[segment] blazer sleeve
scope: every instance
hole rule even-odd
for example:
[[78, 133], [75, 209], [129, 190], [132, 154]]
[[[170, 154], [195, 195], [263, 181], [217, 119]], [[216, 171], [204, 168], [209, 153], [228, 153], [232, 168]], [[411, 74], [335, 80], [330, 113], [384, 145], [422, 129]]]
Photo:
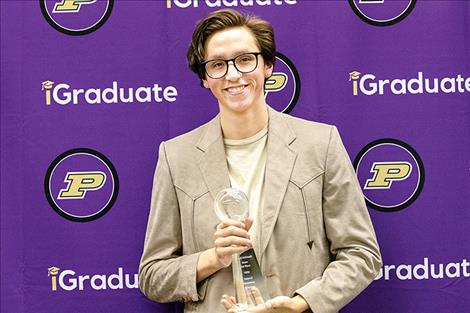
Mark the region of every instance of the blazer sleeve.
[[322, 201], [324, 222], [326, 235], [330, 243], [330, 251], [333, 256], [333, 260], [324, 271], [321, 277], [316, 278], [296, 291], [306, 300], [314, 313], [322, 313], [337, 312], [367, 287], [378, 274], [381, 266], [381, 257], [375, 234], [356, 175], [346, 151], [342, 143], [336, 127], [332, 127], [326, 157]]
[[155, 171], [151, 201], [151, 207], [144, 244], [144, 248], [138, 272], [139, 289], [149, 298], [158, 302], [189, 301], [203, 300], [206, 288], [206, 281], [196, 284], [196, 270], [200, 253], [182, 255], [182, 233], [179, 206], [175, 188], [173, 184], [171, 173], [165, 149], [165, 143], [161, 142], [159, 150], [159, 158]]

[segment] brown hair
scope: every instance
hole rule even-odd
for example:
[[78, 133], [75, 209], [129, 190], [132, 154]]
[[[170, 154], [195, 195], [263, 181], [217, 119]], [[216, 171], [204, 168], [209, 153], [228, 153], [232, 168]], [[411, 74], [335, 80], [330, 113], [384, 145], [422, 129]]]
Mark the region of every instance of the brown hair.
[[204, 62], [205, 50], [205, 45], [209, 37], [215, 33], [233, 27], [246, 27], [251, 31], [255, 38], [260, 49], [262, 55], [266, 64], [270, 64], [274, 65], [276, 55], [274, 35], [273, 29], [270, 23], [253, 15], [243, 14], [237, 11], [230, 9], [223, 9], [211, 13], [205, 18], [199, 21], [193, 33], [191, 42], [187, 52], [187, 58], [190, 69], [197, 74], [201, 80], [205, 79], [205, 69], [199, 65]]

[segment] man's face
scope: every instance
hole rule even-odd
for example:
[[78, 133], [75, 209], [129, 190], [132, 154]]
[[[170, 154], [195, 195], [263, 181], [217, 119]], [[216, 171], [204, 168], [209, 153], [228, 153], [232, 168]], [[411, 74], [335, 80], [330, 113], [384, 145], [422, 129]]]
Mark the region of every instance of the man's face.
[[[241, 113], [259, 106], [265, 105], [264, 92], [264, 82], [272, 73], [272, 64], [266, 65], [261, 55], [258, 55], [258, 67], [252, 72], [248, 73], [241, 73], [236, 70], [231, 61], [227, 73], [223, 78], [214, 79], [207, 76], [203, 81], [204, 86], [210, 89], [213, 94], [218, 100], [220, 110], [226, 112]], [[249, 29], [242, 27], [235, 27], [217, 32], [210, 36], [206, 43], [205, 49], [206, 51], [205, 60], [222, 59], [231, 59], [248, 52], [261, 52], [254, 36]]]

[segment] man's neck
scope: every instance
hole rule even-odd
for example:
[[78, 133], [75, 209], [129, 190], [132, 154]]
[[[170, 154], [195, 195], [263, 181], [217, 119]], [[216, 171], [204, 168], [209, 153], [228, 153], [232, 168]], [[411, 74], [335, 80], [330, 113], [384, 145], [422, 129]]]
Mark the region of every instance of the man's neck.
[[239, 113], [220, 111], [220, 117], [221, 125], [224, 137], [224, 138], [229, 139], [241, 139], [248, 138], [254, 135], [260, 131], [267, 126], [268, 122], [268, 108], [265, 104], [263, 105], [244, 112]]

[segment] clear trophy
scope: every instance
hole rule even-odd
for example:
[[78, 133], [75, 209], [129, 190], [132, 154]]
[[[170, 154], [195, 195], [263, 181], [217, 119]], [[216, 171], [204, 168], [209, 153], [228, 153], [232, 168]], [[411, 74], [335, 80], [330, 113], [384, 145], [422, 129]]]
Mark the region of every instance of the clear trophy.
[[[264, 302], [269, 299], [269, 295], [267, 291], [266, 284], [263, 277], [255, 254], [252, 248], [240, 254], [236, 254], [232, 255], [232, 260], [233, 280], [235, 291], [235, 295], [237, 303], [237, 312], [243, 312], [248, 308], [253, 307]], [[247, 197], [244, 192], [234, 188], [228, 188], [220, 191], [215, 200], [215, 212], [217, 216], [221, 221], [227, 219], [242, 221], [249, 216], [249, 202]]]

